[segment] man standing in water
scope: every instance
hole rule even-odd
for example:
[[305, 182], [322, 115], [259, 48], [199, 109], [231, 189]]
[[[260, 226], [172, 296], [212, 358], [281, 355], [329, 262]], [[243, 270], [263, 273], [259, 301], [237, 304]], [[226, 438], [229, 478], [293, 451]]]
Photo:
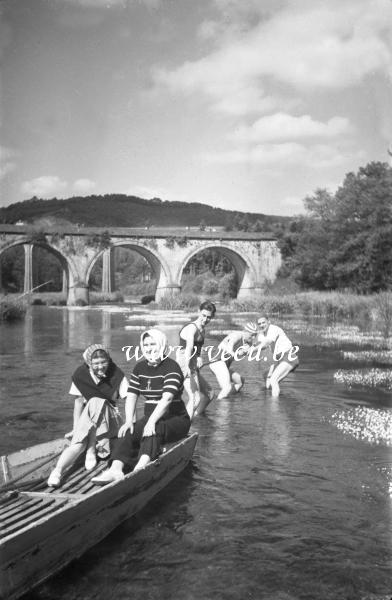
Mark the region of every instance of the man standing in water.
[[219, 353], [219, 357], [208, 363], [211, 370], [214, 374], [220, 387], [220, 391], [217, 397], [218, 400], [225, 398], [233, 391], [238, 393], [244, 385], [244, 378], [237, 372], [230, 368], [234, 360], [239, 360], [244, 357], [248, 353], [252, 346], [258, 333], [257, 327], [255, 323], [247, 323], [243, 330], [230, 332], [220, 343], [218, 347]]
[[266, 388], [271, 387], [272, 397], [278, 397], [280, 392], [279, 382], [285, 378], [289, 373], [297, 368], [299, 361], [297, 356], [298, 350], [298, 346], [294, 346], [283, 330], [279, 327], [270, 323], [268, 315], [261, 315], [257, 322], [259, 332], [257, 338], [257, 344], [260, 349], [270, 347], [274, 357], [274, 362], [268, 373], [266, 381]]
[[182, 370], [184, 377], [184, 388], [188, 396], [187, 411], [191, 419], [195, 416], [203, 413], [215, 396], [208, 382], [198, 373], [203, 363], [201, 353], [205, 337], [205, 328], [211, 320], [215, 316], [216, 308], [214, 304], [207, 300], [200, 304], [199, 313], [196, 319], [183, 327], [179, 333], [179, 344], [176, 359]]

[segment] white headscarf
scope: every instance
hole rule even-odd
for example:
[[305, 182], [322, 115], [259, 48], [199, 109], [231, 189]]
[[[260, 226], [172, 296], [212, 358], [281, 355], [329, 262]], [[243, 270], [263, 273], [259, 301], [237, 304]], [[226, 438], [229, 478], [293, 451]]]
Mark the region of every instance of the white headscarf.
[[146, 337], [151, 337], [155, 342], [157, 346], [157, 355], [159, 356], [160, 362], [165, 359], [168, 355], [168, 343], [166, 335], [161, 331], [157, 329], [153, 328], [142, 333], [140, 340], [140, 345], [143, 356], [149, 360], [145, 354], [144, 349], [144, 341]]

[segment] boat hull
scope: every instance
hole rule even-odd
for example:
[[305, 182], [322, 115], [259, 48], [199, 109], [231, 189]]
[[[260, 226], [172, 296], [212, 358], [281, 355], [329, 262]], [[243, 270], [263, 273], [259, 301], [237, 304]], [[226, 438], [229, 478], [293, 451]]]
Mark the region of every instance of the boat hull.
[[[87, 493], [70, 493], [63, 489], [44, 491], [19, 491], [13, 500], [11, 493], [10, 503], [5, 502], [5, 518], [9, 513], [8, 526], [0, 543], [0, 554], [1, 566], [0, 575], [2, 600], [13, 600], [44, 581], [104, 538], [120, 524], [143, 508], [149, 501], [184, 469], [192, 456], [197, 439], [197, 434], [193, 434], [179, 442], [142, 470], [127, 475], [124, 480], [100, 488], [96, 486]], [[23, 516], [27, 522], [23, 527]], [[36, 510], [36, 521], [34, 516]]]

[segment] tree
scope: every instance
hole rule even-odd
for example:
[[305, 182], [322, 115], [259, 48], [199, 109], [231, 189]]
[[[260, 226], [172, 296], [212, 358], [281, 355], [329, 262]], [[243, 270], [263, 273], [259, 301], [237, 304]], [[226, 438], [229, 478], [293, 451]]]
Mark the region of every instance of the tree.
[[348, 288], [360, 293], [369, 293], [392, 287], [392, 169], [385, 163], [373, 162], [364, 167], [360, 168], [357, 174], [351, 173], [347, 174], [342, 185], [334, 196], [326, 190], [319, 189], [311, 196], [305, 198], [304, 204], [308, 214], [292, 223], [287, 233], [280, 239], [279, 244], [284, 262], [282, 274], [291, 276], [304, 288], [327, 289], [337, 289]]

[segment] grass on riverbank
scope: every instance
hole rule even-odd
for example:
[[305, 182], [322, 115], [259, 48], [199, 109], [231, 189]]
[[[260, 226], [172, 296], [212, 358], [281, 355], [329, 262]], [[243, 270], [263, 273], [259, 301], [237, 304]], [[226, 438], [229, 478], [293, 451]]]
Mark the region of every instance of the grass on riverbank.
[[307, 317], [319, 316], [334, 319], [345, 319], [361, 317], [370, 318], [376, 314], [382, 316], [388, 325], [392, 327], [392, 292], [384, 292], [368, 296], [342, 292], [326, 292], [310, 291], [278, 295], [266, 294], [252, 300], [233, 300], [230, 304], [231, 310], [265, 312], [270, 315], [295, 314], [301, 314]]
[[[270, 316], [299, 315], [306, 317], [320, 317], [327, 318], [333, 321], [344, 319], [361, 319], [376, 322], [385, 338], [392, 334], [392, 292], [383, 292], [369, 296], [360, 295], [342, 292], [320, 292], [312, 291], [275, 295], [268, 293], [253, 298], [241, 300], [234, 299], [226, 303], [218, 302], [219, 311], [232, 312], [250, 312], [265, 313]], [[195, 295], [179, 294], [174, 296], [168, 295], [162, 298], [157, 304], [160, 309], [184, 309], [195, 308], [206, 298]], [[212, 301], [217, 300], [211, 297]]]

